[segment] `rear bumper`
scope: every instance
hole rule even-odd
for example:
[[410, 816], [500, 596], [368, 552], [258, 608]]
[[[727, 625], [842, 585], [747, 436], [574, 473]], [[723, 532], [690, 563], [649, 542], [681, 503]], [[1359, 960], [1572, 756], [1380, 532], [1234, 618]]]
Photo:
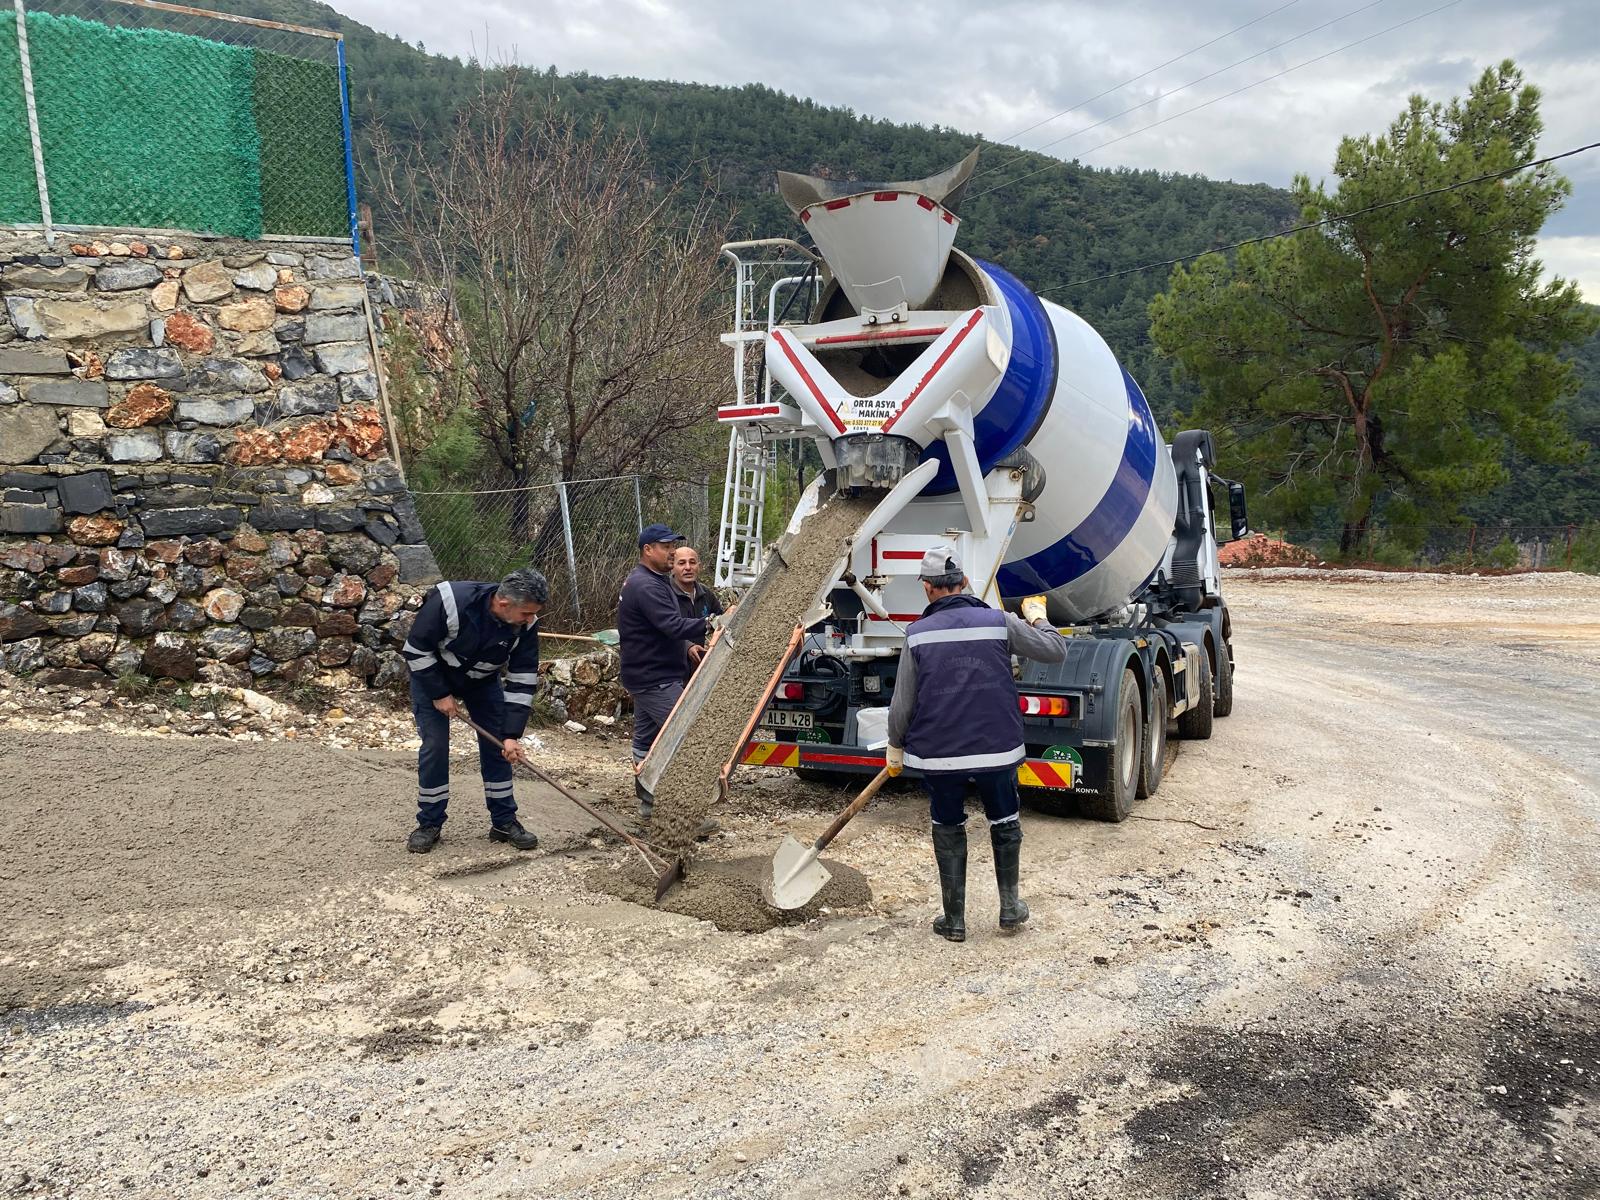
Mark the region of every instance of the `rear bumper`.
[[[883, 753], [855, 747], [821, 744], [758, 741], [752, 740], [747, 743], [740, 761], [745, 765], [790, 768], [807, 768], [851, 774], [875, 774], [884, 767]], [[1072, 790], [1080, 781], [1074, 763], [1064, 761], [1048, 762], [1040, 759], [1025, 759], [1017, 768], [1018, 786], [1056, 790]], [[921, 773], [908, 768], [904, 774], [908, 777], [916, 777]]]

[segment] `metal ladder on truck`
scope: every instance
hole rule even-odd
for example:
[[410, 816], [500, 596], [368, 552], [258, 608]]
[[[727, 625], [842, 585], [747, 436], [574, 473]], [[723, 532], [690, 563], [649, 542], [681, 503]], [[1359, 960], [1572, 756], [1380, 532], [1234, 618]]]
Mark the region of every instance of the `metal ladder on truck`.
[[733, 330], [720, 337], [734, 352], [735, 402], [718, 408], [719, 422], [731, 425], [714, 575], [717, 587], [747, 588], [755, 582], [764, 564], [763, 528], [768, 478], [776, 462], [776, 443], [801, 435], [799, 410], [781, 393], [774, 398], [772, 380], [763, 367], [766, 335], [804, 295], [807, 318], [824, 282], [817, 255], [790, 239], [777, 238], [726, 244], [721, 252], [734, 263], [736, 272]]

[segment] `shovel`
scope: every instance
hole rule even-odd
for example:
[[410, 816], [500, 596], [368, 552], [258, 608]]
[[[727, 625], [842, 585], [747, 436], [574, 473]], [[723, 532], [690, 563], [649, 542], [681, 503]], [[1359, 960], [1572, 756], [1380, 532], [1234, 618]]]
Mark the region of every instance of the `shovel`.
[[786, 910], [799, 908], [811, 900], [832, 877], [817, 859], [820, 854], [853, 818], [867, 806], [890, 776], [885, 767], [874, 778], [811, 846], [804, 846], [792, 836], [786, 836], [778, 848], [762, 888], [764, 898], [771, 907]]
[[[623, 840], [638, 853], [648, 869], [657, 877], [656, 898], [658, 902], [682, 875], [683, 866], [681, 857], [669, 862], [648, 843], [630, 834], [609, 818], [582, 800], [545, 772], [532, 764], [525, 762], [513, 764], [514, 769], [519, 767], [558, 792]], [[503, 740], [492, 735], [464, 713], [458, 713], [459, 719], [483, 737], [498, 746]]]

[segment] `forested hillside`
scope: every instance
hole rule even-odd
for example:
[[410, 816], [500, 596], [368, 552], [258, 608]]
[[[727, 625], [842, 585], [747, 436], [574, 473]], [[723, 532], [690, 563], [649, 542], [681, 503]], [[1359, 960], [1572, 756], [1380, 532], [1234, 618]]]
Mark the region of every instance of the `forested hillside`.
[[[1167, 281], [1159, 269], [1067, 288], [1059, 285], [1233, 242], [1288, 226], [1298, 218], [1286, 191], [1264, 185], [1218, 182], [1200, 177], [1063, 164], [985, 195], [988, 190], [1055, 161], [995, 145], [986, 148], [981, 170], [962, 208], [961, 246], [982, 258], [992, 258], [1095, 324], [1144, 386], [1165, 425], [1191, 398], [1173, 382], [1170, 366], [1154, 354], [1148, 338], [1147, 302]], [[725, 199], [735, 235], [772, 236], [799, 232], [772, 183], [779, 168], [862, 179], [916, 178], [948, 166], [968, 151], [977, 139], [960, 131], [879, 121], [754, 84], [736, 88], [556, 73], [552, 68], [537, 80], [579, 117], [642, 130], [659, 173], [709, 179]], [[365, 159], [370, 131], [380, 121], [398, 135], [433, 142], [442, 136], [457, 101], [476, 85], [477, 65], [433, 54], [362, 25], [313, 0], [216, 0], [216, 7], [241, 14], [340, 30], [347, 42], [359, 158]], [[1513, 484], [1473, 506], [1476, 517], [1543, 524], [1600, 517], [1600, 474], [1592, 456], [1577, 469], [1513, 463]], [[1574, 431], [1600, 444], [1600, 344], [1599, 337], [1576, 353], [1585, 387], [1569, 406]]]

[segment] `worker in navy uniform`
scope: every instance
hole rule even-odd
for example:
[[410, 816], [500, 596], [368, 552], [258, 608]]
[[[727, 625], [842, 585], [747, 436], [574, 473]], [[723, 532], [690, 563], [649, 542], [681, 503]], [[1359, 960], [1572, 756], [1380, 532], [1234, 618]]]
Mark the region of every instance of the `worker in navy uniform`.
[[[620, 659], [620, 681], [633, 699], [634, 715], [632, 754], [635, 766], [644, 760], [684, 688], [688, 643], [705, 641], [718, 618], [688, 614], [679, 602], [679, 594], [671, 579], [672, 550], [684, 539], [664, 523], [646, 526], [639, 535], [640, 562], [625, 579], [621, 592], [617, 619]], [[654, 797], [636, 780], [641, 822], [650, 820]]]
[[527, 851], [538, 847], [538, 838], [519, 823], [512, 781], [512, 764], [526, 761], [520, 740], [528, 721], [538, 680], [539, 644], [536, 617], [548, 599], [547, 579], [535, 569], [515, 570], [499, 582], [441, 582], [429, 591], [401, 651], [409, 667], [411, 700], [421, 743], [418, 759], [418, 823], [407, 842], [410, 852], [427, 853], [439, 842], [449, 797], [450, 718], [463, 708], [473, 721], [495, 735], [496, 741], [478, 736], [479, 765], [491, 821], [490, 839]]
[[999, 924], [1002, 932], [1013, 931], [1029, 918], [1028, 906], [1018, 898], [1022, 830], [1015, 772], [1026, 753], [1017, 691], [1012, 671], [1012, 655], [1050, 663], [1065, 660], [1068, 640], [1047, 625], [1043, 595], [1023, 601], [1023, 618], [991, 607], [965, 591], [968, 583], [955, 550], [940, 544], [924, 554], [919, 573], [928, 604], [921, 617], [908, 626], [889, 711], [886, 768], [894, 777], [908, 765], [920, 771], [930, 800], [933, 841], [944, 914], [934, 922], [934, 932], [954, 942], [964, 941], [967, 849], [965, 802], [968, 782], [974, 783], [988, 819], [1000, 904]]
[[[699, 581], [700, 562], [696, 549], [686, 545], [679, 545], [673, 552], [671, 571], [672, 582], [679, 602], [685, 614], [706, 619], [723, 614], [723, 606], [715, 591]], [[706, 639], [686, 643], [686, 660], [684, 678], [686, 684], [702, 660], [706, 647]]]

